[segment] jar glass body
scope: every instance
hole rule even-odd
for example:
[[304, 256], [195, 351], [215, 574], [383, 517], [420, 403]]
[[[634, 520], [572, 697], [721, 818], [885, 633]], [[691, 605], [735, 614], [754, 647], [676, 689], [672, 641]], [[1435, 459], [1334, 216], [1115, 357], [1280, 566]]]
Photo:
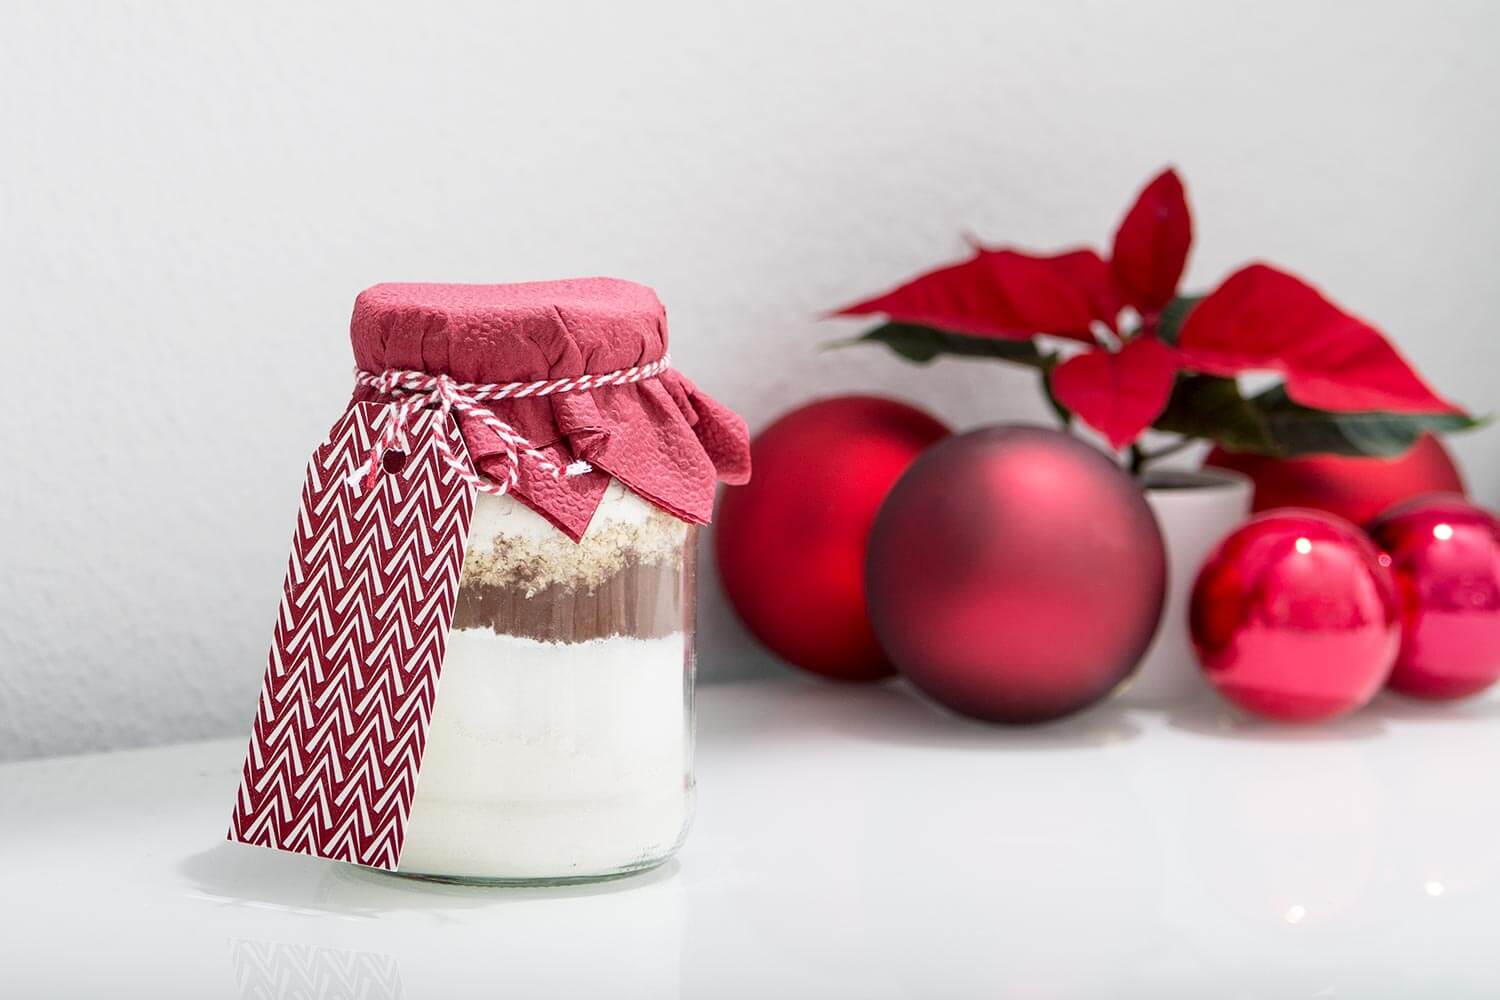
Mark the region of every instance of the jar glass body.
[[583, 539], [576, 543], [514, 498], [477, 494], [455, 614], [400, 862], [400, 874], [449, 880], [508, 883], [549, 883], [607, 878], [657, 866], [676, 852], [691, 819], [695, 789], [692, 768], [696, 530], [612, 482]]

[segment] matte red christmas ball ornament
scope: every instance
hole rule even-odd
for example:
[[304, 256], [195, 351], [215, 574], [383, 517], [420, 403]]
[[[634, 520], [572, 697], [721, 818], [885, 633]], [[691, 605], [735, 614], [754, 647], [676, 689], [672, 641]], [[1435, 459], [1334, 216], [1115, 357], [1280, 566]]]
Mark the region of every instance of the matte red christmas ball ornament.
[[921, 451], [949, 434], [948, 428], [925, 412], [894, 400], [864, 396], [844, 396], [814, 402], [785, 415], [753, 438], [751, 449], [754, 477], [748, 485], [725, 491], [716, 518], [715, 549], [719, 573], [729, 600], [752, 633], [778, 656], [803, 669], [837, 680], [867, 681], [889, 676], [895, 670], [877, 643], [866, 613], [863, 573], [866, 541], [877, 510], [889, 490]]
[[1285, 509], [1259, 514], [1227, 537], [1209, 557], [1195, 582], [1190, 609], [1191, 634], [1204, 673], [1223, 696], [1248, 711], [1267, 718], [1296, 722], [1326, 719], [1357, 709], [1375, 696], [1391, 672], [1401, 637], [1395, 586], [1385, 558], [1359, 529], [1341, 518], [1309, 509]]
[[1394, 458], [1358, 457], [1323, 455], [1284, 459], [1212, 449], [1204, 464], [1240, 472], [1255, 481], [1253, 511], [1258, 512], [1281, 507], [1300, 507], [1327, 511], [1362, 526], [1398, 502], [1430, 492], [1465, 492], [1459, 470], [1438, 437], [1424, 434], [1408, 451]]
[[992, 427], [952, 437], [925, 452], [889, 494], [871, 532], [865, 577], [870, 614], [882, 646], [916, 686], [952, 710], [985, 720], [1016, 723], [1040, 722], [1073, 713], [1105, 697], [1133, 670], [1153, 636], [1164, 600], [1165, 558], [1162, 535], [1137, 483], [1103, 453], [1065, 434], [1035, 427]]
[[1452, 494], [1413, 499], [1380, 516], [1370, 528], [1372, 538], [1390, 557], [1400, 598], [1403, 627], [1401, 647], [1387, 686], [1402, 693], [1432, 700], [1458, 699], [1476, 694], [1500, 679], [1500, 519]]

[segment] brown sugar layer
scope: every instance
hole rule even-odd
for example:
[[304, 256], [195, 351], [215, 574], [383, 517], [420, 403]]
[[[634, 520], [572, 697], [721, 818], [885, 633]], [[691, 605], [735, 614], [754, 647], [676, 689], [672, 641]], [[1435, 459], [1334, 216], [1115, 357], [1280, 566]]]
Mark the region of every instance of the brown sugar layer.
[[[508, 497], [480, 496], [476, 502], [476, 517], [470, 533], [462, 574], [463, 586], [482, 583], [534, 593], [555, 585], [577, 590], [598, 587], [631, 565], [680, 566], [690, 526], [628, 493], [615, 484], [581, 542], [574, 542]], [[622, 499], [614, 501], [615, 490]]]
[[503, 585], [480, 580], [466, 580], [460, 588], [453, 623], [455, 629], [489, 629], [497, 633], [549, 642], [575, 643], [621, 635], [653, 639], [684, 630], [683, 585], [682, 565], [631, 562], [595, 586], [571, 587], [551, 582], [536, 589], [526, 584]]

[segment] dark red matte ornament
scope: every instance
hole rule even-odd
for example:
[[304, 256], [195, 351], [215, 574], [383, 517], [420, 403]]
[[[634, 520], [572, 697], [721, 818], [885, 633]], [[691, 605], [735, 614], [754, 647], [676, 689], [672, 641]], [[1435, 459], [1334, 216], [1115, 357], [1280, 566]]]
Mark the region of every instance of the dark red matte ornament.
[[877, 643], [866, 614], [863, 575], [866, 540], [879, 504], [920, 451], [950, 433], [943, 424], [920, 410], [897, 401], [864, 396], [825, 399], [790, 412], [758, 434], [751, 445], [756, 477], [747, 485], [725, 492], [718, 511], [715, 544], [719, 574], [730, 601], [751, 632], [775, 653], [798, 667], [837, 680], [868, 681], [888, 676], [895, 671]]
[[1393, 458], [1316, 455], [1287, 459], [1215, 449], [1206, 458], [1205, 465], [1238, 471], [1254, 481], [1253, 510], [1257, 512], [1282, 507], [1304, 507], [1327, 511], [1362, 526], [1396, 503], [1430, 492], [1464, 493], [1464, 486], [1458, 468], [1439, 438], [1424, 434], [1406, 453]]
[[1388, 561], [1353, 524], [1323, 512], [1301, 509], [1284, 509], [1257, 515], [1223, 541], [1206, 562], [1194, 585], [1190, 613], [1191, 635], [1204, 673], [1222, 696], [1250, 712], [1271, 719], [1300, 722], [1330, 718], [1357, 709], [1374, 697], [1389, 676], [1400, 641], [1399, 611]]
[[1500, 519], [1454, 495], [1434, 495], [1411, 500], [1382, 515], [1370, 528], [1372, 538], [1389, 555], [1401, 600], [1403, 634], [1400, 652], [1387, 685], [1404, 694], [1435, 700], [1457, 699], [1480, 693], [1500, 678]]
[[1160, 530], [1137, 484], [1099, 450], [1058, 431], [1032, 427], [991, 427], [953, 437], [926, 451], [889, 494], [871, 533], [865, 578], [870, 616], [882, 644], [898, 667], [923, 691], [955, 711], [986, 720], [1016, 723], [1040, 722], [1073, 713], [1108, 695], [1135, 667], [1155, 631], [1164, 598], [1165, 558]]

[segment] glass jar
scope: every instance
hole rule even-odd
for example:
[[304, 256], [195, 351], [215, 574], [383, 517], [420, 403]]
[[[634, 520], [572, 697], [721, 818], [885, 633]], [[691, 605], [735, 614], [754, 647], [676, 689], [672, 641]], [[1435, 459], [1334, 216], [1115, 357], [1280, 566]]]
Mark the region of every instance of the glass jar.
[[459, 594], [400, 862], [399, 873], [436, 879], [502, 883], [551, 883], [605, 878], [656, 867], [671, 856], [683, 840], [692, 814], [694, 786], [692, 766], [696, 529], [612, 482], [578, 543], [511, 496], [477, 494], [467, 544]]

